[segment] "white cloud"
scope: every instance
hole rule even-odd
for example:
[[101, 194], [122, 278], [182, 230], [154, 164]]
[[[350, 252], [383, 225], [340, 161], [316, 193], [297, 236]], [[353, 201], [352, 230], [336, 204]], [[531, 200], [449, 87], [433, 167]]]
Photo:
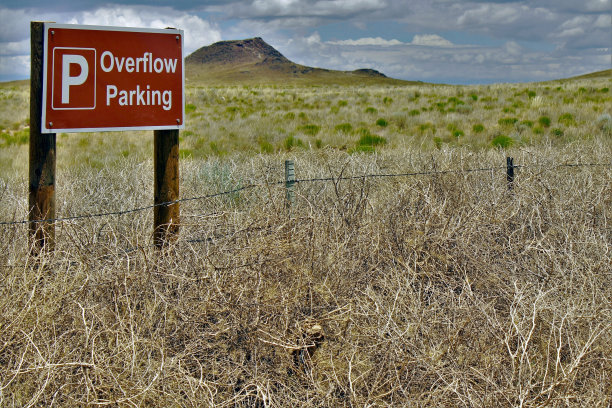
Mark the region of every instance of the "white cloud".
[[434, 34], [425, 34], [421, 35], [415, 35], [410, 43], [405, 43], [396, 39], [387, 40], [381, 37], [367, 37], [356, 39], [338, 40], [325, 42], [328, 44], [346, 46], [378, 46], [383, 47], [405, 45], [409, 44], [413, 45], [435, 47], [449, 47], [453, 46], [453, 43], [438, 35]]
[[301, 17], [290, 17], [277, 19], [268, 20], [254, 19], [245, 19], [241, 18], [236, 21], [236, 23], [223, 29], [223, 37], [227, 39], [238, 39], [258, 36], [265, 39], [282, 36], [288, 31], [302, 33], [311, 31], [314, 28], [320, 26], [321, 22], [321, 18]]
[[311, 36], [305, 38], [306, 42], [306, 44], [311, 45], [317, 44], [321, 44], [321, 38], [318, 32], [314, 32]]
[[468, 54], [457, 53], [453, 55], [453, 61], [463, 63], [467, 63], [471, 61], [472, 61], [473, 57], [472, 55]]
[[582, 16], [577, 16], [573, 18], [562, 23], [560, 27], [564, 29], [574, 28], [581, 27], [592, 24], [593, 20], [593, 18], [589, 16], [580, 15]]
[[162, 8], [152, 7], [105, 7], [89, 12], [85, 12], [80, 16], [75, 17], [70, 23], [92, 25], [160, 28], [173, 27], [185, 30], [185, 52], [189, 53], [200, 47], [221, 40], [221, 35], [219, 29], [197, 16], [184, 12], [176, 11], [167, 7]]
[[0, 56], [10, 56], [29, 55], [30, 49], [30, 39], [20, 41], [0, 43]]
[[612, 8], [612, 4], [611, 0], [587, 0], [585, 5], [587, 10], [587, 11], [594, 12], [610, 12], [611, 8]]
[[508, 41], [504, 46], [504, 50], [509, 54], [515, 56], [521, 55], [523, 52], [523, 48], [517, 43], [513, 41]]
[[562, 38], [567, 37], [573, 37], [577, 36], [584, 35], [584, 29], [579, 27], [574, 28], [566, 29], [560, 32], [557, 36]]
[[25, 56], [3, 56], [0, 59], [0, 78], [18, 78], [22, 79], [30, 76], [30, 59], [29, 55]]
[[601, 15], [597, 18], [593, 24], [593, 27], [597, 28], [601, 28], [608, 29], [612, 26], [612, 17], [609, 13], [608, 15]]
[[596, 49], [611, 43], [609, 39], [612, 32], [612, 23], [610, 14], [603, 14], [599, 15], [578, 15], [571, 18], [567, 18], [560, 24], [558, 29], [549, 34], [550, 41], [557, 43], [560, 49], [586, 49], [591, 48]]
[[605, 55], [601, 55], [593, 57], [602, 65], [600, 66], [605, 66], [607, 65], [609, 69], [609, 67], [611, 62], [610, 51], [611, 49], [609, 48], [605, 50]]
[[346, 40], [330, 41], [327, 43], [335, 45], [361, 46], [391, 46], [400, 45], [404, 44], [404, 43], [396, 39], [387, 40], [380, 37], [376, 37], [374, 38], [370, 37], [366, 37], [355, 40], [350, 39]]
[[29, 22], [32, 16], [30, 16], [27, 9], [16, 9], [16, 10], [4, 8], [0, 8], [0, 39], [4, 42], [12, 42], [21, 40], [29, 36]]
[[511, 5], [493, 4], [484, 4], [476, 8], [465, 11], [457, 20], [459, 25], [464, 27], [484, 25], [491, 26], [499, 24], [510, 24], [518, 20], [524, 12], [528, 10], [528, 7], [524, 6]]
[[415, 35], [412, 40], [411, 44], [416, 45], [426, 46], [441, 47], [449, 47], [453, 45], [451, 42], [442, 37], [438, 35], [432, 34], [425, 34], [423, 35]]
[[224, 7], [225, 11], [233, 15], [255, 17], [273, 17], [290, 16], [294, 17], [301, 16], [312, 16], [331, 17], [335, 18], [384, 9], [388, 2], [384, 0], [276, 0], [254, 0], [251, 5], [245, 5], [241, 6], [231, 5]]
[[537, 18], [546, 22], [549, 21], [553, 21], [557, 18], [557, 14], [548, 9], [540, 7], [538, 7], [533, 9], [533, 11], [532, 15]]

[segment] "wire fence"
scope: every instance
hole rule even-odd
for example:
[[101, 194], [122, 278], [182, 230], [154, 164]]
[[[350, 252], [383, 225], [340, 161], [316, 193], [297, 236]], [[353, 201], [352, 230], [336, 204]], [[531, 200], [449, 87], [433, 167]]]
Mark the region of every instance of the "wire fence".
[[[505, 170], [509, 176], [516, 169], [540, 169], [550, 171], [565, 168], [612, 167], [612, 163], [566, 163], [554, 165], [543, 165], [539, 164], [517, 165], [512, 164], [510, 157], [506, 166], [500, 166], [481, 168], [445, 170], [434, 170], [394, 173], [374, 173], [350, 176], [326, 177], [319, 177], [291, 180], [291, 184], [326, 182], [335, 182], [357, 180], [427, 176], [492, 172]], [[289, 188], [289, 179], [284, 181], [255, 183], [220, 192], [197, 196], [182, 198], [177, 200], [143, 206], [131, 209], [61, 217], [41, 220], [27, 220], [1, 221], [0, 226], [15, 226], [33, 223], [52, 223], [115, 216], [121, 216], [146, 211], [158, 207], [193, 201], [207, 200], [257, 188], [267, 188], [277, 186], [282, 186]], [[156, 247], [155, 243], [132, 246], [123, 250], [124, 255], [130, 256], [139, 250]], [[211, 237], [199, 238], [186, 238], [180, 241], [190, 244], [211, 243]], [[194, 215], [181, 215], [181, 217], [204, 217], [220, 215], [224, 213], [214, 212], [213, 213]], [[21, 264], [1, 265], [8, 268], [20, 268], [28, 266]], [[331, 305], [321, 308], [328, 311], [338, 309], [338, 305]], [[508, 186], [514, 183], [514, 175], [512, 181], [508, 179]], [[247, 307], [251, 304], [235, 305]], [[270, 305], [257, 304], [264, 307]]]
[[[13, 226], [34, 223], [52, 223], [113, 216], [121, 216], [140, 212], [152, 209], [156, 207], [162, 207], [184, 202], [206, 200], [214, 198], [234, 194], [243, 191], [258, 188], [286, 185], [288, 180], [269, 183], [255, 183], [229, 190], [200, 196], [188, 197], [166, 202], [158, 203], [131, 209], [60, 217], [48, 219], [28, 220], [0, 221], [0, 225], [7, 226]], [[291, 180], [291, 183], [300, 184], [319, 182], [333, 182], [366, 179], [410, 177], [435, 175], [462, 174], [484, 172], [490, 172], [504, 170], [509, 171], [509, 166], [497, 166], [497, 167], [427, 171], [422, 171], [398, 173], [383, 173], [333, 177], [320, 177], [304, 179], [297, 179]], [[612, 163], [566, 163], [552, 166], [540, 165], [533, 164], [529, 165], [511, 165], [511, 169], [520, 169], [539, 168], [550, 170], [565, 168], [592, 167], [612, 167]]]

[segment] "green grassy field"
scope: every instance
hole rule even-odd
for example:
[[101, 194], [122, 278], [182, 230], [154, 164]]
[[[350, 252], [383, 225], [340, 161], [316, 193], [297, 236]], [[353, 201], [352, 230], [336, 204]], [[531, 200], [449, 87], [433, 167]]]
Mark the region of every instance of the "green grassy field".
[[[588, 140], [599, 135], [610, 135], [611, 123], [609, 108], [612, 102], [609, 79], [599, 78], [559, 83], [512, 85], [468, 86], [464, 87], [424, 85], [394, 86], [367, 86], [283, 87], [273, 86], [207, 87], [192, 85], [187, 88], [186, 129], [181, 135], [181, 157], [195, 159], [238, 154], [274, 154], [285, 151], [331, 148], [351, 152], [418, 147], [424, 151], [453, 147], [465, 147], [471, 150], [512, 147], [517, 148], [550, 144], [561, 145]], [[58, 135], [58, 167], [87, 162], [100, 169], [108, 161], [127, 155], [141, 161], [150, 158], [152, 137], [146, 132]], [[14, 168], [22, 172], [27, 155], [28, 90], [25, 82], [3, 84], [0, 90], [3, 108], [0, 112], [2, 174], [9, 174]]]
[[[605, 77], [546, 83], [479, 86], [412, 85], [400, 86], [208, 86], [192, 83], [187, 87], [186, 128], [181, 134], [181, 197], [195, 197], [244, 188], [234, 193], [181, 203], [180, 238], [161, 254], [152, 247], [152, 210], [57, 222], [55, 252], [30, 258], [26, 224], [0, 226], [0, 406], [329, 407], [371, 406], [560, 407], [608, 407], [612, 401], [612, 290], [610, 285], [612, 257], [612, 129], [610, 79]], [[56, 215], [60, 217], [128, 210], [153, 203], [152, 132], [57, 135]], [[0, 221], [27, 220], [28, 83], [0, 83]], [[296, 205], [286, 209], [282, 162], [294, 159], [298, 179], [326, 177], [332, 180], [296, 184]], [[508, 190], [504, 168], [507, 155], [519, 166], [512, 191]], [[366, 174], [410, 173], [423, 171], [436, 174], [365, 179]]]

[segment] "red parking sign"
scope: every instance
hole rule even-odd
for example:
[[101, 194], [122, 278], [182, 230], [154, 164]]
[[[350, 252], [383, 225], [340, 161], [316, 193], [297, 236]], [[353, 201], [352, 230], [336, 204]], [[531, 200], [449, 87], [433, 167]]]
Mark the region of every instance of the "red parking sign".
[[44, 34], [44, 56], [42, 129], [43, 133], [118, 130], [171, 129], [184, 129], [184, 84], [183, 31], [173, 29], [146, 29], [69, 25], [45, 23]]

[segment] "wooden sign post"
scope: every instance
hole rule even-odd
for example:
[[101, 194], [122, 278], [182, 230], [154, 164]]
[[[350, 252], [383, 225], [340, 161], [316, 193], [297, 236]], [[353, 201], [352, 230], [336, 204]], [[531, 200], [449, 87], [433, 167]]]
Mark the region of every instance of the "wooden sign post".
[[179, 225], [179, 203], [175, 201], [179, 198], [179, 130], [155, 130], [154, 135], [154, 246], [159, 249], [163, 247], [170, 241], [178, 237]]
[[31, 22], [31, 75], [30, 98], [30, 129], [29, 152], [29, 234], [33, 253], [39, 253], [42, 248], [53, 250], [55, 235], [54, 223], [42, 221], [55, 218], [55, 181], [56, 159], [56, 133], [41, 133], [41, 126], [43, 91], [43, 28], [44, 22]]

